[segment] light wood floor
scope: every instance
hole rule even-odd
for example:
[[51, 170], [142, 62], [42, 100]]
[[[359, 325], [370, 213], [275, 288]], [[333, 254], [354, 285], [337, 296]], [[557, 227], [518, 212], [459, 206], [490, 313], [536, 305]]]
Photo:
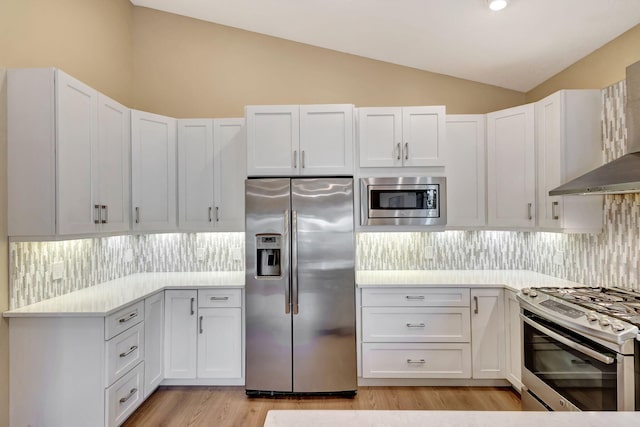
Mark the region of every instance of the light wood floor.
[[439, 387], [359, 387], [357, 396], [353, 399], [332, 397], [282, 398], [247, 398], [243, 387], [161, 387], [142, 404], [129, 418], [123, 427], [183, 427], [211, 427], [262, 426], [268, 410], [275, 409], [335, 409], [388, 410], [477, 410], [520, 411], [520, 397], [509, 388]]

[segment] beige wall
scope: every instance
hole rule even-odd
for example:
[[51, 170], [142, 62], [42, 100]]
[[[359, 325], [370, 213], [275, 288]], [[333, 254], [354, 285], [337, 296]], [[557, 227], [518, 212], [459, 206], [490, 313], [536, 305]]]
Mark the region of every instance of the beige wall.
[[134, 103], [136, 108], [176, 117], [226, 117], [243, 116], [243, 106], [254, 104], [352, 103], [358, 106], [420, 105], [446, 105], [448, 113], [481, 113], [524, 103], [523, 93], [346, 54], [144, 8], [135, 7], [134, 12]]
[[113, 98], [125, 104], [131, 103], [132, 83], [132, 4], [126, 0], [0, 0], [0, 66], [11, 67], [57, 67]]
[[[7, 191], [6, 178], [7, 138], [6, 83], [5, 70], [0, 67], [0, 166], [0, 201], [0, 313], [6, 311], [9, 307], [8, 256], [7, 219]], [[9, 335], [8, 320], [0, 317], [0, 426], [8, 426], [9, 402]]]
[[640, 24], [595, 51], [533, 89], [526, 94], [526, 102], [534, 102], [560, 89], [579, 89], [583, 88], [602, 89], [612, 84], [625, 79], [625, 70], [626, 66], [640, 60]]

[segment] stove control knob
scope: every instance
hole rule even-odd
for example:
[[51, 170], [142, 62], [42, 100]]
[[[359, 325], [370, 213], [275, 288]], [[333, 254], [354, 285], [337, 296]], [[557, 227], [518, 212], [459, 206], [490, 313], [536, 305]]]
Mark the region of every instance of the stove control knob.
[[619, 331], [623, 331], [626, 329], [624, 325], [621, 323], [614, 323], [613, 322], [612, 327], [615, 331], [621, 332]]
[[595, 311], [594, 313], [593, 311], [588, 313], [587, 313], [586, 317], [590, 322], [594, 322], [598, 320], [598, 316]]
[[529, 295], [530, 291], [530, 289], [528, 288], [524, 288], [521, 290], [524, 295]]
[[531, 290], [529, 293], [529, 296], [533, 298], [537, 297], [538, 295], [538, 294], [535, 290]]
[[601, 326], [606, 327], [610, 325], [611, 325], [611, 323], [610, 319], [606, 318], [607, 317], [602, 317], [599, 322]]

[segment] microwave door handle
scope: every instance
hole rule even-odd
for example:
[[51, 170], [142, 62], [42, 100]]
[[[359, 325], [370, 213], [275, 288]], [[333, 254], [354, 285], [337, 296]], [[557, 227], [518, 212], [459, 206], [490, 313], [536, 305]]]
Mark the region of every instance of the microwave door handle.
[[609, 356], [607, 356], [589, 348], [566, 338], [530, 319], [522, 314], [520, 314], [521, 320], [539, 331], [545, 334], [563, 344], [573, 349], [591, 357], [607, 365], [613, 364], [616, 360]]

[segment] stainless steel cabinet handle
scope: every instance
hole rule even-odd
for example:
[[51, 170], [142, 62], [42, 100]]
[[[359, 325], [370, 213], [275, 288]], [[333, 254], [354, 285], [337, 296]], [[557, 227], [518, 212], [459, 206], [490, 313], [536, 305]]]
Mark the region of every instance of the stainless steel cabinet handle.
[[101, 217], [101, 223], [105, 224], [108, 223], [108, 206], [106, 205], [102, 205], [101, 208], [101, 213], [103, 209], [105, 214], [104, 217], [104, 219], [102, 219], [102, 214]]
[[138, 316], [138, 315], [137, 311], [135, 311], [125, 316], [127, 317], [120, 318], [118, 321], [120, 324], [125, 323], [129, 321]]
[[219, 222], [219, 207], [216, 206], [215, 209], [215, 221], [218, 222]]
[[139, 207], [135, 207], [135, 223], [139, 223], [140, 221], [140, 211]]
[[405, 143], [405, 160], [408, 160], [409, 156], [409, 152], [408, 143]]
[[397, 160], [400, 160], [401, 158], [401, 144], [399, 143], [397, 143]]
[[474, 314], [478, 314], [479, 312], [479, 303], [477, 295], [472, 298], [474, 299], [474, 303], [475, 307], [474, 310]]
[[297, 213], [294, 209], [292, 212], [292, 227], [291, 225], [292, 233], [292, 261], [293, 265], [292, 272], [292, 281], [293, 313], [294, 315], [298, 314], [299, 310], [298, 291], [298, 269], [297, 262], [298, 264], [297, 247]]
[[138, 390], [137, 388], [134, 388], [130, 390], [129, 394], [125, 397], [124, 397], [119, 400], [120, 404], [126, 403], [128, 400], [136, 394]]
[[212, 222], [212, 207], [210, 207], [212, 206], [208, 207], [208, 222]]
[[[285, 314], [290, 314], [291, 308], [291, 288], [290, 277], [285, 274]], [[286, 246], [289, 241], [288, 235], [289, 225], [289, 210], [284, 210], [284, 216], [283, 239]], [[284, 253], [287, 254], [288, 252], [288, 247], [284, 247]], [[284, 266], [288, 271], [288, 266]]]
[[407, 363], [410, 364], [422, 364], [426, 363], [425, 359], [421, 359], [415, 360], [411, 359], [407, 359]]
[[301, 152], [301, 167], [304, 168], [305, 168], [305, 152], [303, 149]]
[[229, 299], [229, 297], [227, 296], [221, 297], [217, 297], [213, 296], [209, 298], [211, 299], [209, 300], [214, 301], [228, 301]]
[[532, 203], [528, 203], [527, 205], [528, 219], [531, 220], [532, 220]]
[[416, 323], [418, 324], [410, 323], [406, 323], [406, 326], [410, 328], [424, 328], [426, 326], [425, 323]]
[[193, 296], [190, 300], [190, 315], [194, 315], [195, 312], [194, 309], [195, 298]]
[[199, 319], [199, 333], [202, 334], [203, 332], [203, 316], [200, 316]]
[[297, 169], [297, 150], [294, 150], [293, 155], [294, 170], [296, 167]]
[[99, 224], [101, 220], [101, 214], [100, 205], [96, 204], [94, 204], [94, 224]]
[[519, 315], [522, 321], [553, 339], [569, 347], [593, 358], [605, 364], [613, 364], [616, 360], [615, 358], [602, 354], [592, 349], [571, 340], [541, 325], [522, 314]]
[[418, 296], [408, 295], [404, 297], [408, 300], [424, 300], [425, 298], [425, 296], [420, 295]]
[[119, 354], [119, 357], [122, 358], [123, 358], [134, 352], [137, 348], [138, 350], [138, 346], [134, 345], [135, 346], [131, 346], [129, 350], [125, 352]]
[[553, 203], [552, 201], [552, 219], [555, 220], [559, 220], [559, 216], [557, 212], [557, 207], [559, 206], [559, 202], [558, 201], [554, 201]]

